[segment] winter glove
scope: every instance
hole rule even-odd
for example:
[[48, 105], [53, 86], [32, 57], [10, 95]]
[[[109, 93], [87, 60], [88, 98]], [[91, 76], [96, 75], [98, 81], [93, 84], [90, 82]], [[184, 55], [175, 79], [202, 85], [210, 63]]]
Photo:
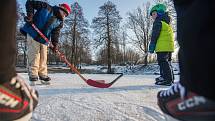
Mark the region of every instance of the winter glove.
[[152, 43], [150, 43], [149, 47], [149, 51], [150, 53], [154, 53], [154, 52], [156, 45]]
[[25, 22], [29, 23], [33, 23], [33, 14], [28, 15], [30, 16], [25, 16], [24, 19]]
[[56, 52], [57, 49], [58, 51], [58, 43], [54, 42], [52, 42], [52, 46], [53, 45], [51, 48], [54, 53]]

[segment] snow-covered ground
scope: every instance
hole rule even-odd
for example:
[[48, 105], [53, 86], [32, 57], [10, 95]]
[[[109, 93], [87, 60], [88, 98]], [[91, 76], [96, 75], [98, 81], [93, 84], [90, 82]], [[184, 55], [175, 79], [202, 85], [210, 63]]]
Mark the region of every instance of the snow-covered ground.
[[[156, 96], [158, 91], [163, 89], [167, 89], [167, 86], [158, 86], [154, 85], [154, 78], [159, 76], [157, 75], [142, 75], [137, 72], [137, 74], [131, 75], [127, 74], [122, 77], [114, 84], [110, 88], [102, 89], [89, 86], [75, 74], [65, 73], [54, 73], [48, 75], [52, 78], [51, 85], [46, 86], [42, 85], [38, 85], [34, 87], [38, 90], [40, 96], [38, 105], [34, 113], [31, 121], [165, 121], [164, 115], [158, 107], [157, 104], [157, 100]], [[106, 83], [112, 81], [118, 76], [114, 74], [84, 74], [82, 75], [88, 79], [101, 80], [101, 79], [106, 81]], [[18, 73], [27, 80], [28, 80], [27, 73]], [[178, 74], [175, 79], [178, 80]], [[126, 72], [130, 72], [127, 69]]]
[[[114, 65], [110, 66], [112, 67], [112, 71], [114, 71], [116, 73], [123, 73], [125, 75], [151, 75], [155, 74], [158, 75], [159, 73], [159, 67], [157, 63], [151, 63], [153, 64], [149, 64], [146, 66], [142, 64], [138, 65], [132, 65], [132, 64], [124, 66], [118, 66]], [[91, 73], [89, 74], [95, 73], [93, 74], [106, 73], [107, 71], [107, 66], [103, 66], [99, 65], [100, 66], [94, 65], [83, 65], [85, 66], [81, 66], [81, 69], [86, 71], [83, 73]], [[171, 64], [174, 71], [174, 74], [179, 74], [179, 67], [178, 63], [173, 63]], [[60, 66], [55, 67], [57, 66], [50, 66], [50, 68], [55, 69], [67, 69], [69, 68], [64, 66], [66, 65], [58, 65]]]

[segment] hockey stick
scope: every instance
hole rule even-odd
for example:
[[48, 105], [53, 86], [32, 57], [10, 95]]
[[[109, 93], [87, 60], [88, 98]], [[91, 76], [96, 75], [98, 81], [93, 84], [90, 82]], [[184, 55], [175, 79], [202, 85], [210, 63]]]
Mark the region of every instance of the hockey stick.
[[[109, 83], [105, 83], [105, 80], [97, 80], [87, 79], [82, 76], [80, 72], [76, 69], [74, 65], [69, 62], [66, 58], [65, 55], [58, 50], [56, 50], [56, 53], [60, 58], [62, 60], [69, 66], [71, 70], [75, 72], [76, 74], [80, 76], [80, 78], [84, 80], [87, 84], [94, 87], [103, 88], [108, 88], [116, 82], [119, 78], [123, 76], [122, 72], [118, 77], [111, 82]], [[49, 42], [48, 38], [32, 23], [31, 25], [38, 33], [45, 41], [49, 43], [49, 48], [51, 49], [53, 48], [53, 44]]]

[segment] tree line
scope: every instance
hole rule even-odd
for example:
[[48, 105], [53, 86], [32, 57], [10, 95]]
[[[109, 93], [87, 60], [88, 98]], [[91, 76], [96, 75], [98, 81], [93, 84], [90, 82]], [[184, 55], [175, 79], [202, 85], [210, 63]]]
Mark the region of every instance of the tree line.
[[[71, 4], [71, 7], [73, 11], [66, 19], [64, 22], [64, 26], [61, 32], [59, 40], [59, 50], [64, 53], [67, 59], [72, 63], [78, 67], [82, 64], [92, 64], [107, 65], [108, 69], [107, 73], [112, 73], [111, 65], [116, 64], [120, 65], [131, 64], [137, 64], [142, 63], [147, 65], [151, 60], [148, 56], [148, 47], [150, 40], [151, 31], [153, 22], [150, 15], [151, 2], [144, 3], [141, 7], [137, 7], [135, 10], [127, 12], [127, 17], [124, 23], [122, 21], [123, 18], [120, 15], [120, 11], [117, 10], [117, 6], [111, 1], [106, 1], [103, 5], [99, 7], [99, 10], [97, 16], [93, 18], [92, 22], [90, 24], [84, 16], [84, 12], [82, 8], [77, 1]], [[23, 10], [18, 3], [17, 8], [17, 30], [16, 34], [17, 44], [17, 66], [26, 66], [27, 64], [26, 50], [27, 50], [25, 37], [19, 32], [19, 28], [25, 23], [23, 19], [25, 15]], [[158, 0], [159, 1], [154, 1], [155, 3], [162, 2], [168, 6], [169, 13], [172, 18], [173, 27], [175, 25], [175, 17], [176, 17], [172, 1], [168, 0], [164, 1]], [[63, 63], [52, 51], [48, 51], [48, 64], [61, 64]], [[172, 28], [176, 31], [176, 26]]]

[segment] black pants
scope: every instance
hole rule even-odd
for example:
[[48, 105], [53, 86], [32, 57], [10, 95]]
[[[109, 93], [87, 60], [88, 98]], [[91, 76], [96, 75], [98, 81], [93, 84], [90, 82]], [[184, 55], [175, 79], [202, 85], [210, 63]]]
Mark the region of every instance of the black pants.
[[215, 4], [214, 0], [174, 0], [174, 3], [177, 14], [177, 38], [180, 46], [179, 55], [180, 70], [181, 74], [180, 79], [181, 84], [190, 90], [198, 94], [209, 98], [215, 100], [215, 89], [214, 85], [215, 79], [215, 25], [215, 17], [214, 19], [215, 11]]
[[163, 77], [165, 81], [172, 82], [173, 82], [173, 71], [171, 65], [171, 52], [157, 52], [156, 55], [157, 53], [157, 58], [158, 64], [160, 67], [160, 73], [161, 77]]
[[16, 50], [15, 32], [16, 30], [16, 1], [14, 0], [4, 0], [0, 1], [0, 16], [1, 14], [0, 23], [0, 63], [0, 83], [11, 80], [12, 77], [16, 75], [15, 68]]

